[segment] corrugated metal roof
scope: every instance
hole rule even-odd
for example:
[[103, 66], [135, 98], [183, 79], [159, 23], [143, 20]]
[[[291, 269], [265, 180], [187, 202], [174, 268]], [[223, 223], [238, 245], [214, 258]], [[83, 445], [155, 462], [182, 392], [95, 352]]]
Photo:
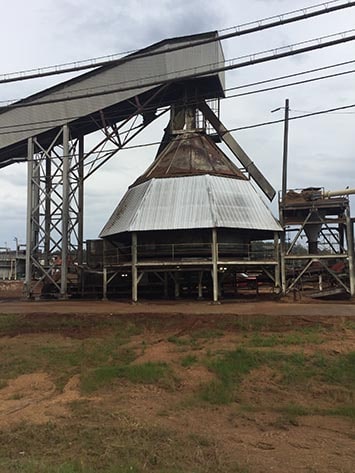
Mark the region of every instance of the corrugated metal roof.
[[186, 132], [176, 135], [173, 139], [159, 155], [145, 173], [136, 180], [132, 187], [145, 181], [154, 178], [160, 178], [210, 174], [246, 180], [245, 176], [237, 167], [223, 152], [206, 133], [202, 132], [184, 131]]
[[209, 175], [158, 179], [149, 180], [129, 189], [100, 234], [100, 237], [106, 237], [125, 232], [209, 228], [229, 228], [274, 231], [281, 231], [282, 228], [260, 196], [253, 187], [249, 181]]
[[[16, 156], [26, 156], [26, 138], [40, 135], [56, 129], [66, 123], [73, 123], [84, 133], [93, 131], [94, 122], [87, 117], [101, 110], [107, 110], [112, 117], [112, 121], [122, 120], [133, 112], [127, 106], [127, 99], [153, 91], [159, 86], [159, 80], [163, 82], [169, 80], [177, 82], [195, 71], [205, 73], [216, 81], [211, 90], [214, 97], [223, 96], [224, 80], [224, 73], [215, 74], [211, 73], [216, 63], [224, 61], [222, 46], [218, 41], [193, 47], [193, 42], [199, 40], [203, 37], [218, 37], [216, 31], [202, 35], [195, 35], [167, 40], [158, 43], [136, 53], [162, 50], [162, 54], [143, 57], [128, 56], [111, 66], [104, 66], [36, 94], [17, 103], [27, 105], [20, 108], [12, 107], [1, 110], [0, 115], [0, 126], [5, 133], [0, 134], [0, 161], [5, 161]], [[191, 48], [171, 52], [165, 51], [168, 47], [183, 43], [191, 44]], [[79, 94], [80, 98], [63, 102], [41, 103], [74, 96]], [[125, 109], [121, 109], [114, 115], [112, 107], [126, 103]], [[91, 96], [85, 97], [86, 94], [103, 91], [104, 95]], [[134, 87], [139, 86], [135, 89], [119, 91], [114, 91], [121, 87]], [[153, 81], [158, 81], [154, 86], [149, 85]], [[12, 128], [16, 123], [16, 130]]]

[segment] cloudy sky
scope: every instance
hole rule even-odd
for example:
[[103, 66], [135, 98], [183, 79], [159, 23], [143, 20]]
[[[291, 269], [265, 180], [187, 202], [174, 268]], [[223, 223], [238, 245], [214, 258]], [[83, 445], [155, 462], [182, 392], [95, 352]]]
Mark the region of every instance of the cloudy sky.
[[[84, 0], [22, 0], [11, 2], [2, 0], [2, 26], [0, 30], [1, 52], [0, 74], [138, 49], [166, 38], [225, 28], [316, 4], [318, 0], [217, 0], [210, 2], [195, 0], [149, 0], [103, 0], [96, 2]], [[355, 186], [355, 108], [350, 110], [290, 122], [289, 172], [288, 187], [322, 186], [331, 190]], [[234, 128], [283, 117], [283, 110], [271, 114], [271, 110], [283, 106], [286, 97], [290, 100], [291, 116], [355, 103], [355, 73], [340, 77], [273, 91], [224, 100], [221, 106], [221, 118], [227, 128]], [[122, 151], [91, 178], [86, 184], [85, 238], [96, 238], [128, 186], [141, 174], [154, 158], [156, 147]], [[355, 24], [355, 7], [343, 11], [249, 35], [224, 41], [223, 48], [227, 59], [352, 29]], [[226, 84], [228, 88], [261, 80], [345, 61], [355, 60], [355, 41], [338, 46], [232, 71], [226, 73]], [[14, 246], [14, 236], [25, 242], [26, 184], [26, 165], [17, 164], [0, 170], [0, 246]], [[282, 124], [237, 132], [233, 134], [277, 190], [281, 188]], [[0, 85], [0, 100], [20, 98], [68, 78], [68, 76], [57, 77]], [[132, 144], [137, 144], [160, 140], [167, 119], [166, 115], [146, 129]], [[355, 69], [355, 63], [331, 71], [338, 72]], [[278, 206], [275, 201], [271, 206], [275, 214]]]

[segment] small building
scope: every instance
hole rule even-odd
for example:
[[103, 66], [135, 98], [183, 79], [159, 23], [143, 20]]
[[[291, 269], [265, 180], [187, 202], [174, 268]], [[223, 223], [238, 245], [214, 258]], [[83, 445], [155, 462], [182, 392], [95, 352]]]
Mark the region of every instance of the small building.
[[[182, 130], [174, 130], [172, 140], [164, 146], [148, 170], [131, 185], [101, 232], [100, 237], [108, 242], [104, 253], [105, 295], [108, 282], [120, 277], [132, 286], [132, 300], [137, 301], [139, 287], [157, 288], [166, 297], [179, 297], [183, 290], [200, 297], [204, 296], [211, 297], [216, 303], [227, 287], [236, 288], [237, 275], [241, 272], [258, 269], [270, 277], [275, 287], [279, 288], [278, 241], [282, 228], [248, 178], [227, 156], [204, 130], [188, 126]], [[272, 240], [271, 251], [260, 251], [260, 241]]]

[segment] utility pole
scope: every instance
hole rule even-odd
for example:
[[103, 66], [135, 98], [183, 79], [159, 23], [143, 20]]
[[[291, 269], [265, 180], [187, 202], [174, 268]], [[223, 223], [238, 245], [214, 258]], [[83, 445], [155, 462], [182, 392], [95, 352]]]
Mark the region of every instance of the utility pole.
[[288, 150], [288, 139], [289, 117], [289, 99], [286, 99], [285, 102], [284, 128], [284, 134], [283, 153], [282, 176], [282, 202], [284, 202], [287, 190], [287, 172]]
[[[285, 99], [284, 116], [284, 126], [283, 149], [282, 174], [282, 180], [281, 197], [279, 200], [279, 217], [280, 221], [283, 231], [280, 237], [280, 259], [281, 281], [281, 291], [284, 296], [287, 290], [286, 271], [286, 264], [285, 260], [286, 252], [285, 229], [283, 214], [284, 203], [287, 191], [287, 173], [288, 151], [289, 118], [289, 99]], [[273, 112], [281, 110], [282, 106], [272, 111]]]

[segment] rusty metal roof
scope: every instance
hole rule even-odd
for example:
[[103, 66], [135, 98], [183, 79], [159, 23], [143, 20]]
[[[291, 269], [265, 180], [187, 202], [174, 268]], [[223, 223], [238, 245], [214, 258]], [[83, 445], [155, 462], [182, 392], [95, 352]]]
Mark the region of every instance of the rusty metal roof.
[[243, 174], [218, 147], [210, 137], [203, 132], [185, 132], [175, 136], [173, 140], [169, 143], [143, 175], [139, 177], [131, 187], [135, 186], [153, 178], [159, 178], [176, 177], [208, 174], [245, 180], [247, 178]]
[[188, 177], [170, 177], [163, 179], [154, 178], [131, 187], [120, 202], [102, 231], [99, 237], [110, 237], [122, 233], [136, 231], [173, 230], [182, 229], [221, 228], [227, 228], [269, 231], [282, 231], [282, 228], [249, 180], [244, 180], [212, 175], [197, 175]]

